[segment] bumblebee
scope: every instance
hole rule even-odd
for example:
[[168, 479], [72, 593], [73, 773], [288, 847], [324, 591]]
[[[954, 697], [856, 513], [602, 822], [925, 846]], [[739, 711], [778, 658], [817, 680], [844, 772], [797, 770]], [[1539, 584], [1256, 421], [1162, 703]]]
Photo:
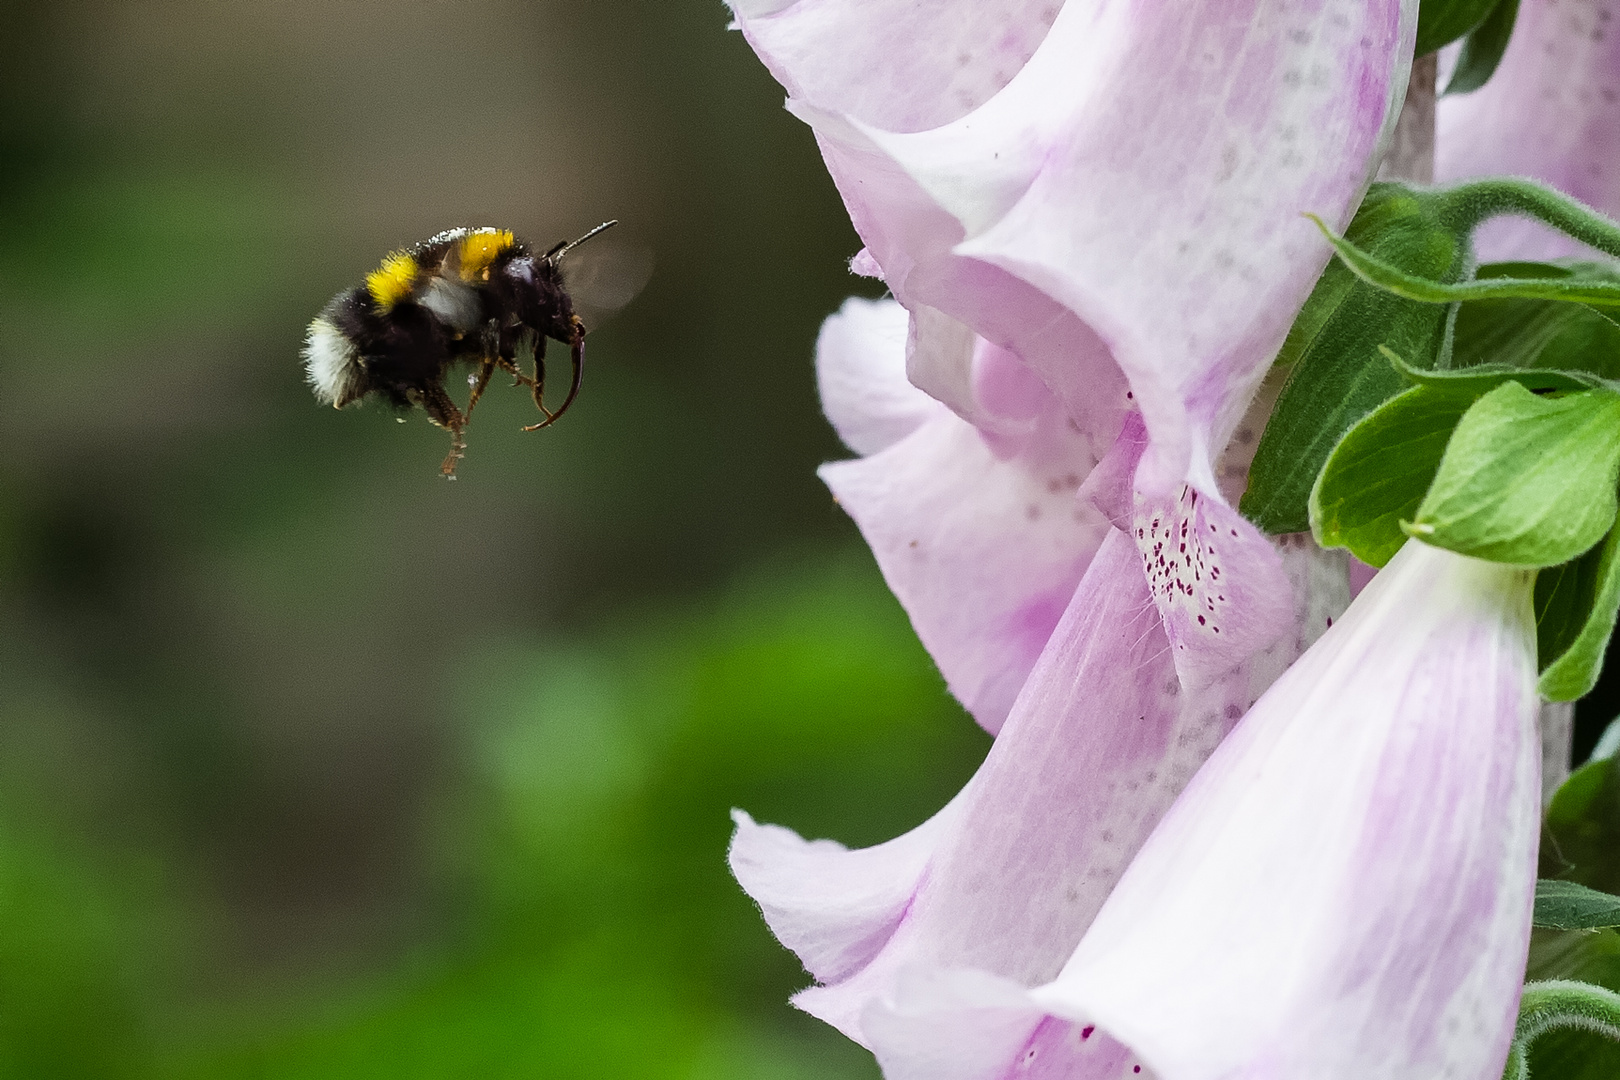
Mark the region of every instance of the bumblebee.
[[[561, 260], [574, 248], [617, 223], [609, 220], [576, 240], [560, 243], [538, 256], [508, 230], [464, 227], [445, 231], [406, 250], [393, 252], [360, 285], [337, 295], [310, 324], [302, 353], [306, 376], [318, 400], [340, 408], [373, 394], [402, 410], [420, 406], [431, 422], [451, 432], [452, 447], [440, 470], [451, 479], [465, 450], [465, 430], [474, 408], [497, 368], [513, 376], [516, 384], [529, 387], [543, 420], [524, 428], [527, 432], [550, 426], [567, 411], [580, 390], [586, 328], [564, 283]], [[572, 372], [568, 393], [555, 411], [544, 402], [546, 340], [569, 346]], [[445, 388], [446, 375], [459, 366], [468, 366], [471, 392], [465, 410], [457, 406]], [[533, 346], [534, 375], [519, 369], [518, 352]]]

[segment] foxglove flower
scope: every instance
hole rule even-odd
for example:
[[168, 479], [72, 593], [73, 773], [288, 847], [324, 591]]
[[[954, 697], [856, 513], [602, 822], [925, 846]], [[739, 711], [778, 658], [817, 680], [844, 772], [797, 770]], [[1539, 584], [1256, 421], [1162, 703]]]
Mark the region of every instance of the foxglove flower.
[[1059, 1014], [1099, 1022], [1149, 1060], [1162, 1077], [1191, 1080], [1257, 1071], [1296, 1076], [1494, 1078], [1511, 1036], [1529, 929], [1540, 813], [1535, 631], [1530, 599], [1533, 573], [1409, 542], [1340, 622], [1276, 683], [1200, 773], [1131, 867], [1060, 978], [1035, 997]]
[[1270, 688], [1201, 770], [1133, 861], [1057, 979], [1032, 993], [983, 973], [912, 974], [871, 1010], [868, 1027], [889, 1079], [997, 1080], [1011, 1076], [1110, 1078], [1147, 1072], [1163, 1080], [1218, 1080], [1229, 1077], [1496, 1080], [1514, 1025], [1533, 900], [1539, 781], [1531, 572], [1467, 558], [1410, 541], [1339, 622]]
[[826, 841], [807, 844], [784, 829], [757, 825], [739, 813], [731, 867], [784, 943], [795, 949], [822, 985], [803, 992], [795, 1002], [862, 1043], [871, 1043], [864, 1013], [909, 966], [985, 969], [1028, 986], [1053, 978], [1143, 838], [1251, 698], [1242, 672], [1194, 693], [1184, 693], [1134, 545], [1125, 533], [1111, 528], [984, 763], [962, 792], [929, 822], [903, 837], [872, 849], [850, 851]]
[[[924, 314], [939, 311], [1021, 358], [1075, 411], [1085, 414], [1099, 384], [1086, 380], [1123, 367], [1158, 443], [1163, 483], [1179, 483], [1196, 443], [1210, 456], [1231, 428], [1327, 253], [1319, 240], [1292, 219], [1312, 205], [1343, 219], [1353, 210], [1385, 121], [1404, 89], [1399, 3], [1309, 5], [1285, 0], [1190, 4], [1069, 2], [1052, 15], [1047, 4], [982, 5], [963, 0], [928, 6], [834, 0], [740, 5], [739, 24], [791, 92], [789, 107], [810, 121], [870, 254], [897, 296], [918, 319], [918, 343], [908, 360], [913, 381], [964, 412], [968, 354], [930, 348], [938, 332]], [[876, 39], [878, 55], [854, 70], [849, 43]], [[921, 105], [973, 72], [958, 101]], [[916, 25], [892, 13], [914, 9]], [[914, 78], [913, 62], [934, 68]]]
[[[735, 5], [740, 27], [790, 93], [789, 108], [810, 121], [874, 266], [912, 316], [906, 367], [910, 380], [983, 429], [989, 426], [979, 386], [985, 366], [1031, 371], [1089, 441], [1093, 458], [1107, 448], [1126, 408], [1141, 408], [1153, 439], [1141, 487], [1149, 512], [1168, 522], [1184, 484], [1207, 498], [1206, 515], [1224, 511], [1211, 468], [1328, 252], [1297, 215], [1313, 205], [1343, 222], [1353, 209], [1405, 82], [1403, 41], [1410, 41], [1412, 3], [1312, 4], [1281, 0], [1166, 6], [1148, 3], [980, 4], [959, 0], [927, 6], [847, 0], [752, 1]], [[1255, 532], [1226, 512], [1234, 559], [1246, 549], [1257, 574], [1255, 619], [1215, 634], [1210, 611], [1195, 611], [1163, 581], [1156, 597], [1167, 618], [1179, 669], [1195, 682], [1211, 678], [1266, 644], [1288, 617], [1280, 569]], [[921, 596], [953, 588], [951, 579], [896, 573], [894, 555], [875, 542], [880, 562], [931, 647], [945, 635], [931, 628]], [[869, 536], [907, 534], [904, 504], [881, 499], [863, 509], [844, 499]], [[994, 688], [988, 709], [968, 703], [993, 731], [1024, 671], [1015, 666], [970, 680]], [[1096, 535], [1074, 545], [1081, 567]], [[941, 655], [942, 670], [956, 687], [951, 658]], [[995, 640], [998, 630], [980, 626], [979, 640]], [[1059, 608], [1041, 596], [1048, 621]]]
[[[1262, 655], [1292, 620], [1289, 588], [1272, 547], [1222, 500], [1212, 468], [1329, 252], [1298, 215], [1308, 208], [1345, 222], [1366, 184], [1403, 92], [1416, 9], [1412, 2], [1101, 3], [980, 5], [806, 0], [788, 3], [738, 2], [739, 25], [790, 92], [789, 107], [810, 122], [867, 248], [856, 267], [880, 273], [910, 315], [903, 364], [910, 381], [951, 410], [934, 410], [898, 391], [898, 313], [853, 306], [822, 340], [827, 411], [865, 458], [826, 470], [951, 684], [992, 731], [1007, 717], [986, 764], [957, 799], [914, 833], [855, 853], [740, 817], [731, 865], [771, 924], [821, 981], [798, 1002], [867, 1044], [889, 1030], [884, 1005], [909, 972], [1023, 988], [1054, 977], [1132, 856], [1182, 785], [1267, 681], [1276, 658]], [[840, 389], [871, 384], [867, 413]], [[913, 1066], [889, 1044], [885, 1066], [898, 1075]], [[864, 335], [874, 348], [837, 353]]]

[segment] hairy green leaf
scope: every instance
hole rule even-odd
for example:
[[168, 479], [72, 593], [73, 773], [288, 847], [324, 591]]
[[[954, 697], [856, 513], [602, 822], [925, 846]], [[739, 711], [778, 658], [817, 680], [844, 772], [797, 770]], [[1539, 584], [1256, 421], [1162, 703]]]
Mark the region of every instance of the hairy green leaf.
[[1606, 307], [1620, 306], [1620, 283], [1605, 279], [1587, 279], [1576, 276], [1556, 279], [1538, 278], [1509, 278], [1477, 279], [1456, 283], [1436, 281], [1407, 271], [1334, 235], [1312, 215], [1332, 243], [1341, 259], [1363, 280], [1408, 299], [1435, 304], [1482, 300], [1521, 298], [1583, 303]]
[[1515, 381], [1533, 391], [1556, 391], [1577, 392], [1604, 385], [1602, 381], [1586, 373], [1537, 368], [1528, 368], [1498, 364], [1480, 364], [1465, 368], [1423, 369], [1412, 367], [1391, 350], [1384, 350], [1396, 370], [1410, 383], [1472, 394], [1476, 399], [1508, 381]]
[[1419, 540], [1466, 555], [1514, 565], [1547, 567], [1575, 559], [1602, 539], [1616, 519], [1616, 485], [1620, 478], [1620, 393], [1601, 388], [1560, 397], [1543, 397], [1510, 380], [1479, 399], [1456, 427], [1427, 495], [1405, 531]]
[[1382, 567], [1407, 540], [1400, 523], [1415, 516], [1439, 468], [1451, 434], [1476, 399], [1472, 393], [1419, 384], [1392, 398], [1351, 429], [1332, 451], [1310, 494], [1310, 521], [1317, 540], [1323, 547], [1347, 547], [1359, 560]]
[[1620, 896], [1605, 893], [1571, 881], [1542, 879], [1537, 881], [1533, 923], [1538, 928], [1564, 930], [1595, 929], [1620, 927]]
[[[1620, 380], [1620, 325], [1608, 314], [1587, 305], [1535, 299], [1493, 299], [1469, 302], [1460, 307], [1456, 322], [1451, 366], [1460, 368], [1488, 364], [1525, 368], [1539, 368], [1583, 372], [1602, 380]], [[1479, 267], [1477, 279], [1528, 278], [1601, 280], [1620, 281], [1612, 267], [1593, 263], [1548, 264], [1500, 263]]]
[[1494, 73], [1504, 54], [1515, 23], [1520, 0], [1498, 0], [1483, 21], [1465, 36], [1454, 70], [1444, 92], [1449, 95], [1472, 92], [1484, 86]]
[[[1292, 369], [1257, 448], [1240, 510], [1261, 529], [1275, 534], [1309, 529], [1309, 494], [1326, 459], [1345, 432], [1404, 387], [1401, 379], [1380, 354], [1380, 346], [1390, 347], [1424, 367], [1433, 366], [1443, 345], [1448, 309], [1399, 297], [1360, 279], [1340, 260], [1329, 263], [1291, 330], [1276, 363]], [[1469, 254], [1432, 212], [1427, 195], [1391, 183], [1373, 186], [1346, 234], [1359, 246], [1428, 277], [1455, 278], [1462, 274]]]
[[1538, 635], [1538, 657], [1542, 670], [1538, 686], [1543, 697], [1553, 701], [1573, 701], [1590, 692], [1597, 682], [1620, 607], [1620, 529], [1611, 528], [1604, 542], [1574, 561], [1541, 571], [1536, 581], [1535, 595]]

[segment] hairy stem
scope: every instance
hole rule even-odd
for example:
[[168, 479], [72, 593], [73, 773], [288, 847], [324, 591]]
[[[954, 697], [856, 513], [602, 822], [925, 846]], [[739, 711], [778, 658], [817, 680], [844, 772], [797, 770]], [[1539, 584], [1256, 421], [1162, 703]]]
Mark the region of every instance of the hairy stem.
[[1553, 980], [1527, 984], [1523, 992], [1513, 1042], [1503, 1075], [1505, 1080], [1528, 1080], [1528, 1050], [1536, 1038], [1549, 1031], [1563, 1029], [1587, 1030], [1620, 1042], [1620, 995], [1596, 985], [1568, 980]]

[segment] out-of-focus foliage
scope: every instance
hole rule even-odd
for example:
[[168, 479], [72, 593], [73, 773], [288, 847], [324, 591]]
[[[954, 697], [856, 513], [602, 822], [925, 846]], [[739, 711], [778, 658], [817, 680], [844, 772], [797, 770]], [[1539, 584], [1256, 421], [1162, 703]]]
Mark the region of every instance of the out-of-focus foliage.
[[[859, 245], [809, 135], [713, 0], [458, 3], [283, 0], [0, 0], [0, 592], [0, 1077], [845, 1075], [871, 1066], [783, 999], [805, 980], [724, 871], [729, 806], [853, 843], [882, 840], [938, 808], [982, 752], [813, 469], [843, 452], [817, 410], [811, 356], [817, 326], [849, 293], [875, 290], [844, 267]], [[447, 439], [419, 417], [319, 408], [302, 382], [296, 354], [308, 318], [389, 250], [455, 224], [498, 224], [545, 245], [611, 216], [624, 222], [610, 238], [652, 250], [658, 266], [643, 295], [591, 338], [584, 395], [562, 425], [535, 435], [526, 395], [493, 386], [482, 402], [457, 484], [437, 477]]]
[[138, 1066], [143, 1016], [141, 988], [153, 975], [154, 942], [139, 940], [154, 929], [142, 916], [152, 914], [130, 890], [140, 875], [138, 868], [124, 867], [112, 873], [74, 849], [69, 838], [36, 834], [14, 816], [0, 824], [0, 1078], [57, 1077], [68, 1079], [131, 1076]]
[[597, 631], [564, 644], [498, 645], [465, 670], [462, 685], [466, 774], [437, 812], [434, 862], [453, 929], [396, 965], [278, 1002], [268, 1013], [254, 1000], [215, 1001], [174, 991], [154, 1002], [141, 981], [177, 942], [124, 943], [118, 920], [139, 912], [103, 896], [130, 876], [107, 864], [87, 870], [52, 852], [0, 840], [0, 993], [31, 1008], [5, 1011], [0, 1075], [316, 1078], [504, 1076], [807, 1078], [874, 1075], [868, 1058], [829, 1030], [780, 1006], [807, 979], [720, 867], [733, 804], [817, 834], [868, 844], [916, 824], [949, 797], [984, 750], [985, 738], [954, 703], [874, 570], [861, 557], [782, 560], [716, 599], [622, 612]]

